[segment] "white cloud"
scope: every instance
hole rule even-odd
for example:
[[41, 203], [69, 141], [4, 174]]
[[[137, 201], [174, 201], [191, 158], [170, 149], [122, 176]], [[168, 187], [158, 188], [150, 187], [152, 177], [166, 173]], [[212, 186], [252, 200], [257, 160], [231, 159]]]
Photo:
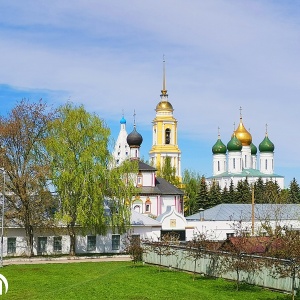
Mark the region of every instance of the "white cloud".
[[[299, 36], [300, 26], [299, 21], [300, 9], [297, 3], [293, 5], [272, 1], [169, 1], [55, 1], [43, 2], [29, 1], [11, 1], [0, 4], [2, 14], [0, 26], [0, 82], [25, 89], [43, 89], [64, 92], [58, 101], [66, 101], [66, 97], [84, 104], [91, 110], [96, 111], [105, 118], [118, 121], [123, 108], [126, 115], [131, 116], [134, 108], [137, 112], [137, 121], [143, 126], [151, 126], [162, 83], [162, 55], [166, 53], [167, 65], [167, 85], [170, 100], [175, 108], [175, 116], [178, 120], [182, 141], [188, 138], [213, 144], [217, 137], [217, 127], [220, 126], [223, 141], [228, 142], [233, 129], [233, 122], [239, 122], [239, 107], [242, 106], [245, 125], [251, 132], [257, 146], [264, 136], [265, 123], [269, 124], [269, 135], [276, 147], [276, 164], [281, 167], [292, 165], [300, 167], [300, 159], [298, 155], [298, 128], [300, 62], [299, 57], [300, 43]], [[210, 164], [210, 148], [203, 152]]]

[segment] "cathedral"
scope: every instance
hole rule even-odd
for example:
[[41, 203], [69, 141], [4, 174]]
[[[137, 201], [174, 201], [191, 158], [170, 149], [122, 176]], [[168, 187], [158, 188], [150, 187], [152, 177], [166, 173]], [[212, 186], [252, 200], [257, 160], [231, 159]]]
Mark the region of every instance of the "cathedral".
[[225, 187], [229, 188], [231, 181], [236, 188], [238, 181], [247, 179], [250, 184], [256, 182], [260, 177], [265, 182], [270, 181], [277, 182], [280, 188], [284, 189], [284, 177], [274, 173], [274, 151], [275, 147], [268, 136], [267, 127], [263, 141], [259, 145], [259, 160], [257, 154], [257, 147], [252, 142], [252, 136], [246, 129], [243, 123], [242, 115], [240, 112], [240, 121], [238, 126], [234, 131], [230, 140], [227, 144], [227, 146], [221, 141], [220, 134], [218, 134], [218, 141], [212, 146], [213, 160], [213, 176], [206, 178], [208, 185], [211, 186], [214, 182], [218, 182], [221, 189]]

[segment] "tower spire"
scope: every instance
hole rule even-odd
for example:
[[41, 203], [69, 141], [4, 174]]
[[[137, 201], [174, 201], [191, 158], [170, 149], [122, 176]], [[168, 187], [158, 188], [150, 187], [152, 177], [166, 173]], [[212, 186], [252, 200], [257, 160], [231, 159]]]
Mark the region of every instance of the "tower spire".
[[136, 124], [135, 119], [136, 115], [135, 110], [134, 108], [134, 115], [133, 113], [134, 121], [134, 128], [136, 128]]
[[166, 86], [166, 77], [165, 62], [165, 55], [163, 55], [163, 84], [161, 92], [161, 97], [163, 97], [167, 98], [168, 96]]
[[267, 137], [268, 135], [268, 124], [267, 123], [265, 124], [266, 128], [265, 136]]
[[240, 109], [240, 121], [242, 118], [242, 108], [241, 105], [239, 111]]

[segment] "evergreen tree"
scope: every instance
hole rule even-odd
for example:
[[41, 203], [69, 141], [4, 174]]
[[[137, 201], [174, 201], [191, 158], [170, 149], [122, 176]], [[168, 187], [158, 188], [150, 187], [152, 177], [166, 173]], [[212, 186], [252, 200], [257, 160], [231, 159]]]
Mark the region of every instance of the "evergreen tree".
[[261, 177], [260, 176], [256, 182], [255, 181], [254, 188], [254, 193], [255, 203], [266, 203], [264, 197], [265, 190], [265, 186]]
[[208, 188], [206, 182], [206, 180], [204, 176], [202, 176], [200, 180], [199, 192], [198, 190], [198, 192], [196, 202], [197, 200], [197, 211], [201, 208], [205, 209], [209, 207], [210, 207], [208, 195]]
[[229, 195], [228, 200], [229, 202], [227, 203], [236, 203], [236, 193], [235, 188], [233, 182], [233, 180], [231, 180], [229, 188]]
[[264, 198], [266, 202], [264, 203], [281, 203], [280, 190], [280, 188], [277, 182], [269, 181], [267, 181], [265, 185], [265, 189]]
[[222, 203], [222, 196], [220, 187], [218, 182], [217, 181], [213, 181], [213, 183], [208, 193], [209, 205], [209, 207], [211, 207], [219, 204]]
[[236, 194], [236, 203], [251, 203], [251, 197], [252, 199], [251, 193], [250, 186], [248, 182], [247, 178], [244, 180], [240, 180], [237, 185]]
[[299, 185], [294, 177], [293, 180], [290, 182], [288, 196], [288, 203], [300, 203], [300, 189]]
[[221, 203], [230, 203], [230, 199], [231, 201], [229, 191], [226, 185], [223, 189], [222, 193], [221, 194]]

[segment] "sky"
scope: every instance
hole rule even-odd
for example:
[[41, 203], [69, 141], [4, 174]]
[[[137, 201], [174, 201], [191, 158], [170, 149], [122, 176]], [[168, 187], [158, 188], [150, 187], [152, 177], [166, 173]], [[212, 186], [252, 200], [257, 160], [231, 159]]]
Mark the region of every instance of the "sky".
[[141, 133], [144, 139], [141, 149], [141, 157], [148, 161], [152, 140], [152, 122], [155, 116], [155, 108], [160, 100], [163, 74], [163, 54], [166, 61], [166, 85], [170, 101], [174, 109], [174, 116], [178, 122], [178, 142], [181, 152], [182, 168], [207, 176], [212, 176], [212, 147], [217, 140], [219, 127], [222, 141], [227, 145], [234, 128], [234, 122], [238, 126], [241, 106], [244, 125], [252, 133], [253, 142], [257, 147], [264, 138], [267, 124], [268, 136], [275, 146], [275, 173], [284, 176], [286, 188], [294, 177], [300, 184], [300, 134], [300, 1], [258, 0], [187, 0], [133, 1], [72, 0], [32, 1], [0, 0], [0, 115], [6, 115], [23, 97], [34, 103], [42, 98], [50, 106], [56, 107], [70, 101], [77, 105], [83, 105], [89, 112], [97, 114], [111, 128], [112, 136], [116, 141], [120, 127], [120, 122], [123, 112], [127, 123], [127, 133], [132, 132], [135, 109], [137, 131]]

